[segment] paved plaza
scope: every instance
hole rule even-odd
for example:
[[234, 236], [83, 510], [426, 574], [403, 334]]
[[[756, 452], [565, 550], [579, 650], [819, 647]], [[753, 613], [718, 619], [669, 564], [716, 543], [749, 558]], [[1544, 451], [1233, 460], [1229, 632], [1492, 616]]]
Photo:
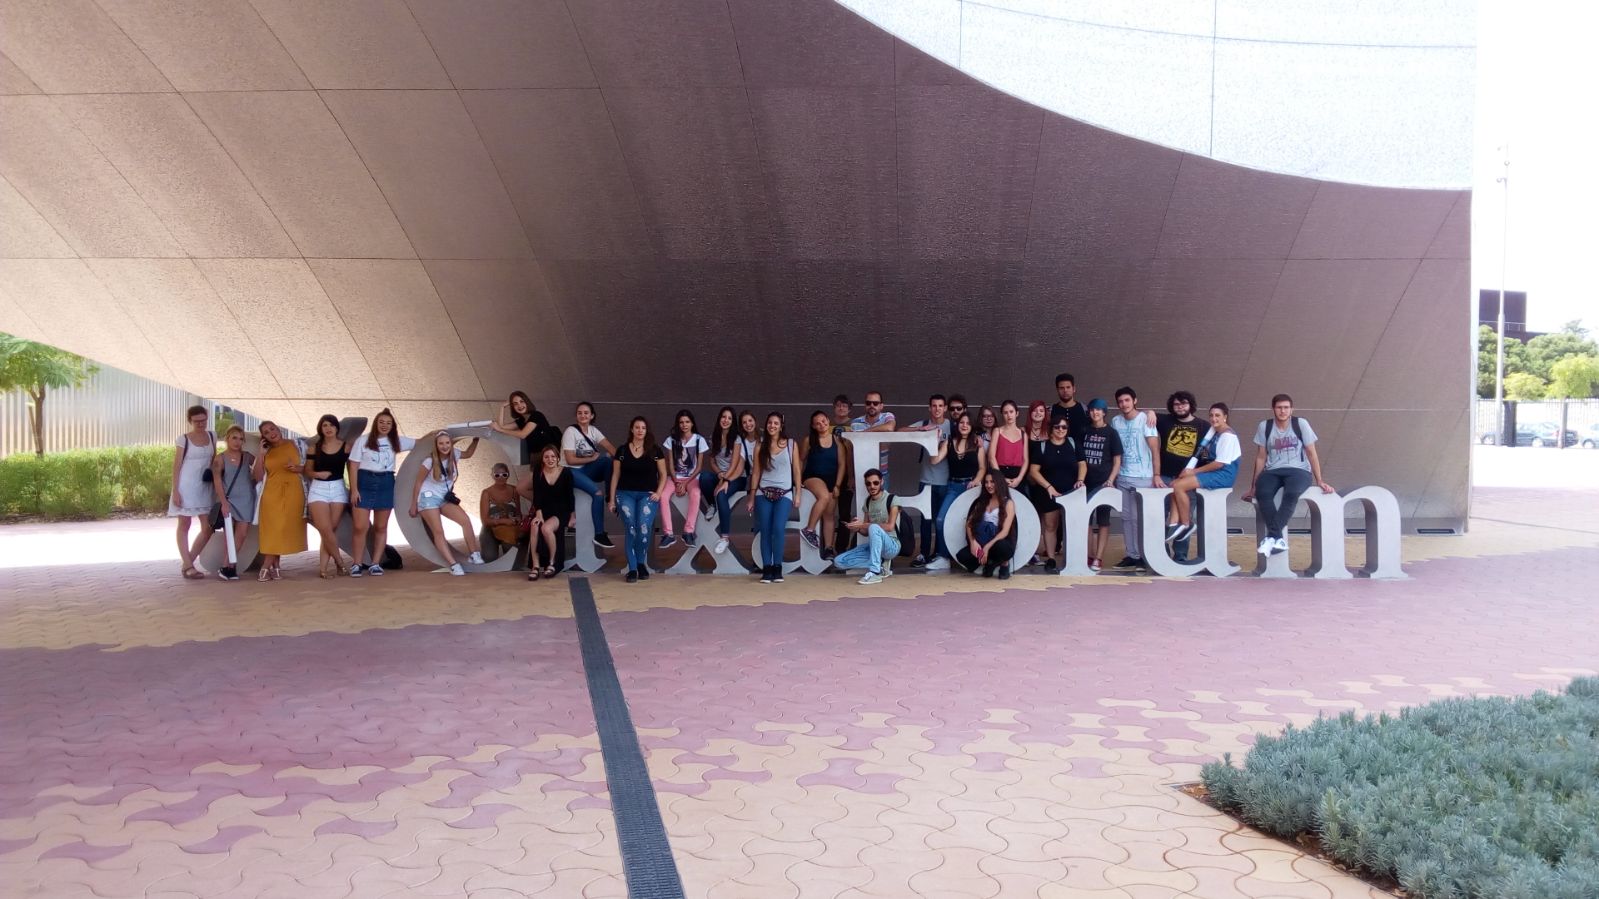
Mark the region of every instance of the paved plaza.
[[[318, 581], [308, 556], [290, 562], [283, 583], [181, 582], [168, 560], [41, 564], [40, 533], [74, 534], [85, 549], [150, 529], [143, 522], [19, 529], [0, 563], [0, 880], [7, 895], [66, 897], [602, 897], [628, 894], [614, 804], [636, 815], [652, 793], [688, 897], [1362, 897], [1382, 894], [1279, 841], [1260, 836], [1175, 789], [1221, 753], [1243, 754], [1255, 735], [1343, 711], [1386, 711], [1450, 695], [1532, 692], [1599, 669], [1599, 622], [1592, 585], [1599, 572], [1599, 489], [1479, 488], [1469, 536], [1405, 538], [1406, 581], [1282, 582], [1204, 579], [900, 576], [868, 588], [837, 576], [797, 576], [770, 588], [739, 578], [660, 576], [635, 586], [610, 573], [587, 578], [649, 778], [619, 786], [590, 691], [570, 578], [530, 584], [511, 574], [454, 579], [409, 571], [379, 579]], [[1250, 548], [1235, 539], [1233, 561], [1245, 562]]]

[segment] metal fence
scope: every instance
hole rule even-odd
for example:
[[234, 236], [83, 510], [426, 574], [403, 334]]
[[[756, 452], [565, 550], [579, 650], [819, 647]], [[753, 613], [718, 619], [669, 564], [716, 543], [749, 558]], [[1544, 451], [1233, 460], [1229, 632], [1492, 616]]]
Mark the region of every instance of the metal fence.
[[[1543, 423], [1560, 424], [1564, 415], [1565, 427], [1578, 432], [1579, 441], [1591, 435], [1590, 428], [1599, 424], [1599, 398], [1529, 402], [1515, 402], [1517, 426], [1525, 426]], [[1485, 437], [1497, 433], [1498, 413], [1494, 401], [1479, 399], [1476, 404], [1474, 438], [1482, 442]]]
[[[81, 387], [48, 391], [45, 402], [44, 451], [49, 452], [88, 448], [171, 443], [185, 428], [185, 408], [204, 402], [193, 394], [114, 368], [102, 366], [99, 372]], [[23, 392], [0, 394], [0, 458], [34, 451], [30, 412], [31, 399]]]

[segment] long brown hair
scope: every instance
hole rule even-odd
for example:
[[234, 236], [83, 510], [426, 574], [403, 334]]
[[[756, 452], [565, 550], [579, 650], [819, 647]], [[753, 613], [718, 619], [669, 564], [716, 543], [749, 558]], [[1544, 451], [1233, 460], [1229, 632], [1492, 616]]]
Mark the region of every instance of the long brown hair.
[[392, 449], [397, 455], [400, 451], [399, 436], [399, 428], [396, 420], [389, 408], [385, 407], [373, 418], [373, 425], [369, 432], [366, 444], [368, 450], [378, 450], [379, 435], [377, 428], [378, 419], [388, 415], [391, 422], [391, 428], [388, 437]]
[[774, 435], [769, 434], [764, 424], [769, 424], [772, 418], [777, 418], [779, 422], [779, 429], [775, 438], [775, 442], [787, 442], [786, 421], [780, 412], [773, 411], [768, 413], [765, 422], [758, 433], [759, 438], [756, 449], [756, 470], [761, 471], [772, 470], [775, 464], [773, 447]]
[[[1001, 519], [1003, 522], [1004, 510], [1011, 497], [1010, 489], [1005, 478], [989, 470], [984, 476], [985, 480], [992, 480], [994, 487], [993, 498], [998, 501]], [[978, 497], [973, 503], [967, 517], [967, 526], [975, 532], [977, 526], [989, 505], [989, 496], [980, 483]]]

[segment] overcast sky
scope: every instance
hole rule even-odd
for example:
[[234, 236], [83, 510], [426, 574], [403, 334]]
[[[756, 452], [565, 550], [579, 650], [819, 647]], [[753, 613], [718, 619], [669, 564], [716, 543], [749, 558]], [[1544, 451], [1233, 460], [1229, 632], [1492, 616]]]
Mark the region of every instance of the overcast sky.
[[1599, 5], [1541, 0], [1480, 0], [1479, 69], [1473, 237], [1473, 275], [1478, 288], [1500, 288], [1505, 188], [1495, 181], [1505, 171], [1499, 145], [1510, 146], [1508, 289], [1529, 291], [1529, 329], [1548, 331], [1578, 317], [1599, 336], [1599, 170], [1595, 139], [1599, 134], [1599, 47], [1594, 46], [1599, 27]]

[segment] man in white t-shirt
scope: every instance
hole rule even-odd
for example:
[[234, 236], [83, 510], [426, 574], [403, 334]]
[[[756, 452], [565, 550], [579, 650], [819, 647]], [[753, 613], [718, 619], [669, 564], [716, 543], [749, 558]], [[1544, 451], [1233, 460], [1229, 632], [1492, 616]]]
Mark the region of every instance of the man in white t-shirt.
[[1116, 390], [1115, 396], [1119, 414], [1110, 419], [1122, 445], [1122, 465], [1115, 482], [1122, 495], [1121, 517], [1125, 549], [1124, 558], [1113, 567], [1119, 569], [1139, 569], [1147, 567], [1141, 550], [1137, 488], [1165, 486], [1156, 465], [1159, 453], [1158, 433], [1154, 412], [1138, 409], [1136, 392], [1129, 386]]

